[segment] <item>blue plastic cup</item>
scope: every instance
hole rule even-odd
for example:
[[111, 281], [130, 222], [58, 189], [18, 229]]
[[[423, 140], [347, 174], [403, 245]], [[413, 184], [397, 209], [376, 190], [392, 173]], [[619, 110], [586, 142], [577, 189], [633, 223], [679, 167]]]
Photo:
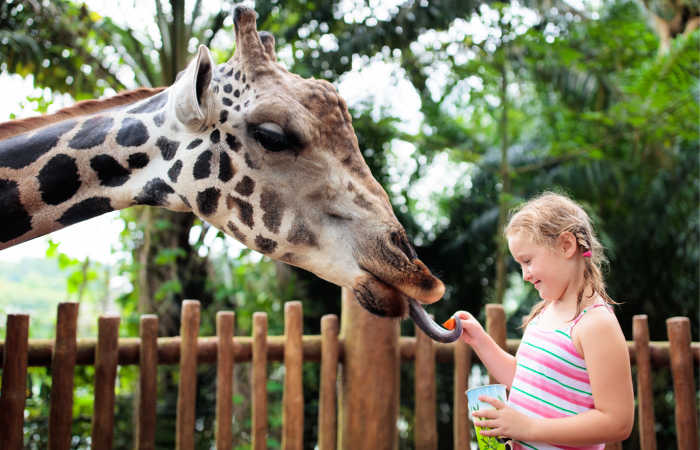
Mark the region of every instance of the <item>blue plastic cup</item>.
[[[505, 403], [506, 401], [506, 386], [502, 384], [491, 384], [470, 389], [465, 392], [468, 398], [469, 419], [473, 421], [471, 414], [477, 410], [488, 409], [494, 409], [494, 407], [489, 403], [478, 400], [480, 396], [486, 396], [498, 399]], [[505, 444], [505, 439], [493, 437], [482, 436], [481, 431], [482, 427], [475, 427], [477, 442], [480, 450], [504, 450], [507, 448]]]

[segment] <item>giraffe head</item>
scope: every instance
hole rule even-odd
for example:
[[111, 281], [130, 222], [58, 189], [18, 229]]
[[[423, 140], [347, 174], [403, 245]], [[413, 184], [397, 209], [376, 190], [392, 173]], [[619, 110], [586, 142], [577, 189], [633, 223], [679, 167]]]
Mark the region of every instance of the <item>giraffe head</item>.
[[186, 151], [192, 155], [174, 188], [185, 203], [202, 218], [245, 244], [275, 259], [306, 269], [331, 282], [352, 289], [359, 302], [370, 312], [385, 316], [401, 316], [409, 312], [410, 297], [424, 304], [440, 300], [445, 287], [418, 258], [393, 212], [387, 194], [373, 177], [360, 151], [347, 106], [330, 83], [313, 79], [304, 79], [289, 72], [276, 62], [273, 36], [256, 31], [256, 13], [251, 9], [240, 7], [235, 11], [236, 51], [227, 63], [215, 67], [208, 49], [201, 45], [196, 57], [172, 86], [168, 108], [188, 142]]

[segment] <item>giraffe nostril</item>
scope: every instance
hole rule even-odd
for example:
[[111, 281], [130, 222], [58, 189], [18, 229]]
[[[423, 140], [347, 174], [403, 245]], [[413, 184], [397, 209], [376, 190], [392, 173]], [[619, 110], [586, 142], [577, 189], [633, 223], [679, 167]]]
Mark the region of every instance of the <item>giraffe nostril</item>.
[[412, 261], [418, 257], [414, 249], [411, 245], [403, 232], [393, 231], [395, 232], [391, 232], [390, 237], [391, 242], [397, 247]]

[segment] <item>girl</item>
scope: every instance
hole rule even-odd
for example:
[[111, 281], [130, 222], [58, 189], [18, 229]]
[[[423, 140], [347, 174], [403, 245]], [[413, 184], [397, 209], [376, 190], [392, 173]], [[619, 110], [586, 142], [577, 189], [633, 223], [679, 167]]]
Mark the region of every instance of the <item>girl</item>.
[[624, 440], [630, 435], [634, 419], [634, 398], [628, 352], [624, 336], [610, 306], [615, 303], [607, 294], [600, 267], [604, 260], [603, 249], [593, 233], [589, 218], [582, 208], [565, 196], [546, 192], [521, 206], [512, 216], [505, 230], [510, 253], [521, 266], [524, 280], [533, 284], [542, 299], [524, 320], [525, 332], [515, 357], [502, 350], [489, 336], [471, 314], [460, 310], [456, 315], [462, 319], [463, 338], [475, 351], [490, 373], [510, 390], [507, 404], [490, 397], [482, 398], [495, 407], [473, 413], [475, 426], [491, 428], [481, 432], [487, 436], [506, 436], [512, 440], [513, 449], [564, 449], [572, 447], [603, 450], [604, 443]]

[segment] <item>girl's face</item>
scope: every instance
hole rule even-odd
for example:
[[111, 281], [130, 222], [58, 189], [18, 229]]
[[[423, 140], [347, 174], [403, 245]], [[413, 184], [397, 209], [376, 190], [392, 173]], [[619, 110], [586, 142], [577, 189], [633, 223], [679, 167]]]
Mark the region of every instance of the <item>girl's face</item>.
[[524, 280], [532, 283], [542, 299], [546, 301], [559, 301], [571, 295], [576, 296], [576, 259], [570, 249], [570, 245], [560, 239], [555, 248], [551, 248], [534, 243], [526, 233], [518, 232], [508, 235], [508, 243], [509, 249], [515, 260], [520, 264]]

